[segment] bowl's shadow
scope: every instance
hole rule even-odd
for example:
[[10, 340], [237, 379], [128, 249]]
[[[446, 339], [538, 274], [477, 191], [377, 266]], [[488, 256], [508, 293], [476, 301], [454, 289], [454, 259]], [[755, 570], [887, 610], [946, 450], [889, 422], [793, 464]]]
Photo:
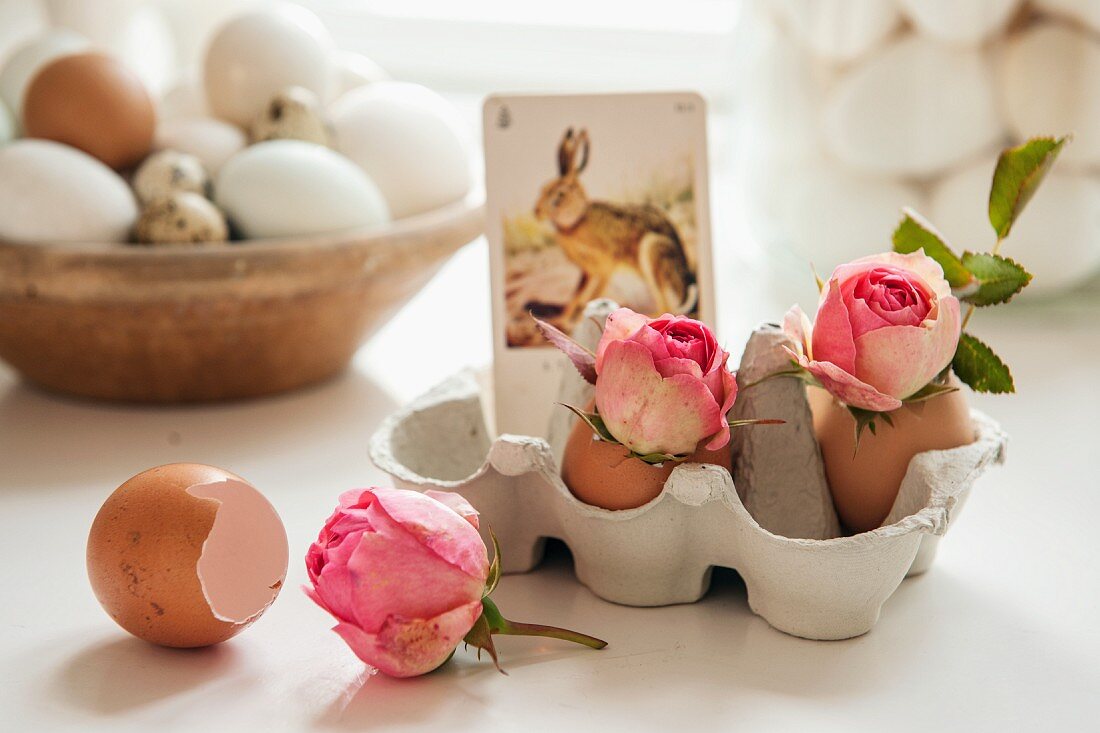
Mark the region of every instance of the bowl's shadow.
[[337, 451], [354, 451], [367, 442], [375, 425], [363, 417], [385, 415], [396, 407], [393, 398], [365, 373], [353, 368], [325, 383], [279, 396], [230, 403], [183, 406], [126, 405], [64, 397], [40, 390], [21, 381], [0, 390], [0, 462], [0, 491], [7, 493], [30, 492], [73, 486], [106, 492], [129, 476], [154, 465], [175, 462], [199, 462], [219, 465], [250, 478], [250, 472], [262, 472], [271, 455], [301, 454], [309, 446], [324, 446], [316, 452], [318, 461]]

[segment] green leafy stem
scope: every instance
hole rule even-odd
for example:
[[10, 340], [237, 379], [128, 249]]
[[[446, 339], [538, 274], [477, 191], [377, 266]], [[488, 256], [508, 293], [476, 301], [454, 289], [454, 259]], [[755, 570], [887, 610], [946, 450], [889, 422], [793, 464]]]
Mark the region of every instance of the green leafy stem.
[[[968, 306], [961, 327], [966, 330], [976, 308], [1007, 303], [1032, 281], [1032, 276], [1021, 264], [999, 254], [1000, 248], [1070, 137], [1034, 137], [1018, 146], [1004, 150], [999, 157], [993, 176], [988, 205], [988, 216], [997, 238], [990, 252], [964, 251], [961, 256], [956, 254], [937, 230], [913, 211], [906, 209], [893, 235], [893, 247], [896, 252], [909, 253], [921, 250], [941, 265], [946, 279], [955, 293]], [[1009, 367], [988, 346], [964, 330], [951, 365], [957, 377], [977, 392], [1010, 393], [1016, 390]]]

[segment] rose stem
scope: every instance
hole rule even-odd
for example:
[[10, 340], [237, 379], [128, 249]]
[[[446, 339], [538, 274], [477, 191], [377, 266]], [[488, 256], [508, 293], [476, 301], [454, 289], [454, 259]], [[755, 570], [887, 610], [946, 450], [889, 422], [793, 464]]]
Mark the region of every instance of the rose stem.
[[494, 603], [487, 597], [482, 600], [486, 618], [493, 633], [504, 635], [535, 636], [560, 639], [584, 645], [594, 649], [601, 649], [607, 646], [607, 642], [591, 636], [558, 627], [510, 621], [503, 617]]

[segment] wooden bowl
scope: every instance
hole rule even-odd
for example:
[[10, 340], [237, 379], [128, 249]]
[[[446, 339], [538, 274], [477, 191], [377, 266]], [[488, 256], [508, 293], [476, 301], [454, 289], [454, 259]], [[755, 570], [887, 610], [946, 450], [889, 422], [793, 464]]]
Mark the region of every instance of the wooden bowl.
[[0, 242], [0, 356], [31, 382], [48, 389], [80, 396], [139, 402], [186, 402], [242, 398], [281, 392], [329, 378], [344, 369], [359, 346], [421, 288], [454, 252], [483, 233], [483, 195], [475, 193], [463, 201], [379, 228], [302, 238], [261, 240], [190, 247], [151, 247], [90, 243], [49, 245]]

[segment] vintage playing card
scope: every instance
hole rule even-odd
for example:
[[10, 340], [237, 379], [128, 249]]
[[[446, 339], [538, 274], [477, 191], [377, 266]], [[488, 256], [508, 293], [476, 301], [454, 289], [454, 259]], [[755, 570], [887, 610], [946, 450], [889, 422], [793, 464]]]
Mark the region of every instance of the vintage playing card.
[[693, 92], [564, 96], [493, 96], [486, 100], [483, 111], [487, 197], [487, 228], [492, 274], [496, 431], [545, 437], [554, 406], [562, 355], [542, 339], [531, 316], [537, 316], [571, 333], [589, 300], [605, 297], [649, 315], [686, 314], [714, 324], [714, 299], [711, 255], [704, 99]]

